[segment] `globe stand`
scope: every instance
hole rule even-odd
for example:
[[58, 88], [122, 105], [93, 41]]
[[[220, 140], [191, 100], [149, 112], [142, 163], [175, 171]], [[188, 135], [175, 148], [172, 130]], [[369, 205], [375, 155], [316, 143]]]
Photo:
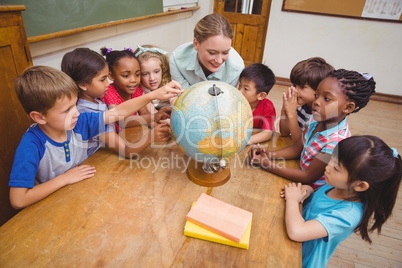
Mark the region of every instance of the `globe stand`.
[[220, 169], [216, 172], [211, 172], [205, 171], [203, 167], [203, 163], [198, 162], [192, 159], [191, 160], [188, 167], [186, 172], [189, 179], [196, 184], [201, 186], [208, 187], [215, 187], [220, 186], [226, 183], [230, 178], [230, 169], [228, 166], [224, 169]]

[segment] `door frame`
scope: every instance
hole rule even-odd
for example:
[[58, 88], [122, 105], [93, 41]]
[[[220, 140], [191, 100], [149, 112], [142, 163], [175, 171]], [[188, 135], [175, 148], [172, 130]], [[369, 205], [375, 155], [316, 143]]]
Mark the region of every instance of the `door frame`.
[[[255, 54], [252, 61], [245, 60], [245, 64], [246, 66], [254, 62], [257, 63], [262, 63], [268, 26], [271, 4], [272, 0], [263, 0], [263, 2], [260, 15], [248, 14], [244, 14], [224, 11], [224, 0], [214, 0], [214, 7], [213, 11], [222, 15], [231, 23], [234, 34], [234, 37], [232, 41], [232, 45], [240, 55], [244, 58], [242, 55], [248, 52], [247, 48], [242, 47], [244, 43], [243, 38], [247, 38], [248, 33], [244, 31], [244, 25], [261, 25], [261, 29], [259, 31], [257, 35], [256, 45], [255, 50]], [[242, 25], [243, 28], [239, 29], [237, 28], [237, 24]], [[243, 36], [239, 41], [239, 34]]]

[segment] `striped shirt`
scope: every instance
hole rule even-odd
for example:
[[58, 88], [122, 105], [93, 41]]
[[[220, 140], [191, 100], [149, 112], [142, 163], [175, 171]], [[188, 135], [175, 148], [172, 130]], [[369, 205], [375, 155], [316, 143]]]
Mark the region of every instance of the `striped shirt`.
[[[306, 170], [313, 160], [320, 152], [332, 155], [333, 150], [340, 141], [347, 138], [351, 136], [346, 118], [337, 125], [321, 132], [317, 132], [312, 138], [311, 135], [319, 123], [313, 119], [313, 116], [311, 116], [308, 122], [307, 127], [304, 133], [303, 137], [303, 141], [304, 147], [301, 156], [300, 161], [301, 169]], [[325, 183], [325, 177], [324, 175], [311, 185], [315, 190], [317, 189]]]
[[297, 110], [297, 116], [298, 124], [302, 131], [304, 131], [307, 125], [309, 119], [312, 113], [312, 109], [307, 104], [303, 104], [305, 105], [299, 107]]

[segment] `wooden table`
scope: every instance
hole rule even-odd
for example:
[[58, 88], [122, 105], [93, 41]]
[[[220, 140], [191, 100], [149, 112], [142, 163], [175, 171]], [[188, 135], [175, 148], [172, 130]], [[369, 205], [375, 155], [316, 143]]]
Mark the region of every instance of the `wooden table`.
[[[168, 144], [159, 144], [158, 148], [147, 148], [138, 160], [123, 159], [109, 149], [101, 149], [84, 162], [93, 165], [97, 171], [93, 178], [63, 188], [41, 201], [23, 210], [0, 228], [0, 267], [70, 267], [74, 266], [85, 267], [102, 266], [115, 267], [267, 267], [301, 267], [301, 243], [290, 241], [286, 233], [284, 218], [284, 202], [279, 196], [280, 189], [289, 181], [258, 168], [248, 166], [244, 160], [250, 147], [246, 147], [231, 163], [231, 179], [224, 185], [212, 188], [201, 187], [191, 182], [185, 174], [188, 158], [178, 148], [173, 141]], [[194, 201], [202, 194], [207, 193], [216, 198], [252, 212], [253, 216], [249, 250], [242, 249], [183, 236], [185, 217]], [[289, 144], [290, 140], [277, 135], [269, 143], [262, 145], [271, 149], [281, 148]], [[299, 162], [294, 160], [285, 162], [286, 166], [297, 167]], [[138, 134], [128, 135], [128, 140], [138, 138]]]

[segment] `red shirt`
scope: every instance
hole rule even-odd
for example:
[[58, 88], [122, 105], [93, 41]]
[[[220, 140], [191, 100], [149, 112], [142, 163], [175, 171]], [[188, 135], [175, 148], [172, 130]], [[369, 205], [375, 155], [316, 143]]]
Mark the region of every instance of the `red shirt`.
[[[101, 100], [101, 101], [105, 102], [107, 106], [111, 105], [112, 104], [118, 105], [124, 102], [124, 100], [119, 94], [114, 87], [114, 83], [110, 83], [107, 91], [105, 95]], [[143, 92], [141, 88], [139, 86], [135, 89], [137, 90], [131, 95], [131, 99], [141, 96], [142, 96]], [[122, 130], [116, 122], [115, 124], [116, 132], [118, 133]], [[132, 114], [135, 115], [137, 115], [137, 113]]]
[[274, 128], [274, 124], [276, 117], [276, 112], [273, 104], [269, 99], [265, 99], [261, 101], [260, 100], [256, 108], [253, 112], [253, 128], [256, 128], [266, 130], [271, 130], [275, 132]]

